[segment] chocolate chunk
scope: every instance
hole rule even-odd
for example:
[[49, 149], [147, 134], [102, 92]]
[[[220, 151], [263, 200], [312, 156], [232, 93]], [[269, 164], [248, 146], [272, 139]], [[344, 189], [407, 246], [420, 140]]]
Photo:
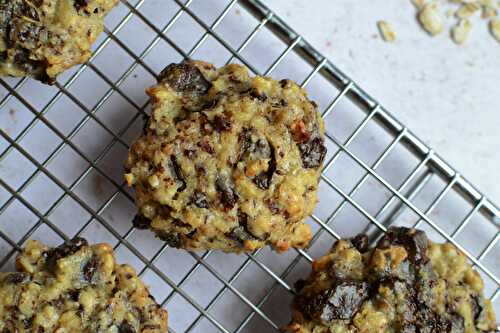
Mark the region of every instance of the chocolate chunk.
[[75, 302], [78, 302], [80, 293], [80, 290], [76, 289], [71, 289], [73, 290], [69, 290], [68, 293], [69, 295], [71, 300]]
[[364, 301], [368, 296], [368, 286], [367, 282], [347, 281], [338, 282], [330, 288], [310, 297], [299, 296], [297, 300], [297, 306], [302, 309], [302, 312], [313, 319], [319, 320], [327, 325], [334, 320], [351, 320], [354, 316]]
[[229, 180], [224, 177], [221, 177], [216, 180], [216, 189], [219, 194], [219, 199], [225, 208], [228, 210], [233, 208], [238, 200], [238, 196], [234, 190], [232, 184]]
[[132, 221], [133, 226], [139, 229], [147, 229], [150, 225], [152, 221], [149, 219], [139, 214], [137, 214]]
[[21, 7], [20, 13], [21, 15], [30, 19], [34, 21], [38, 21], [40, 20], [39, 18], [38, 11], [33, 7], [26, 3], [23, 3], [23, 5]]
[[199, 94], [204, 94], [211, 88], [211, 83], [207, 81], [199, 69], [194, 65], [188, 61], [185, 61], [179, 64], [170, 64], [161, 72], [158, 78], [159, 82], [163, 82], [167, 83], [175, 90], [179, 92]]
[[280, 208], [278, 203], [277, 202], [270, 199], [269, 199], [265, 201], [266, 204], [273, 215], [276, 215], [280, 213]]
[[28, 280], [29, 280], [29, 275], [19, 272], [15, 272], [17, 273], [11, 273], [6, 276], [4, 281], [7, 283], [13, 284], [17, 284], [22, 283]]
[[303, 164], [304, 168], [318, 168], [322, 163], [325, 157], [327, 150], [325, 145], [323, 139], [317, 137], [313, 139], [303, 143], [299, 143], [298, 146]]
[[85, 265], [82, 272], [84, 280], [89, 283], [92, 283], [95, 274], [98, 270], [99, 265], [99, 261], [97, 257], [93, 255]]
[[178, 164], [176, 156], [172, 155], [171, 154], [170, 158], [172, 169], [176, 178], [181, 184], [181, 185], [177, 190], [177, 192], [181, 192], [185, 190], [187, 185], [182, 174], [182, 170]]
[[428, 260], [426, 253], [428, 245], [428, 241], [427, 237], [423, 231], [419, 230], [402, 227], [391, 227], [384, 236], [380, 240], [377, 245], [377, 248], [387, 248], [391, 245], [396, 245], [403, 246], [408, 252], [410, 260], [416, 265], [420, 265], [426, 263]]
[[119, 333], [135, 333], [136, 331], [134, 327], [126, 321], [123, 321], [119, 327]]
[[483, 310], [485, 309], [484, 299], [478, 295], [474, 295], [471, 297], [472, 305], [472, 309], [474, 321], [475, 325], [480, 325], [478, 324], [482, 321], [486, 314]]
[[294, 284], [294, 288], [296, 292], [299, 292], [306, 286], [307, 282], [307, 281], [303, 279], [298, 279]]
[[204, 150], [206, 152], [211, 155], [213, 155], [215, 152], [214, 148], [211, 146], [209, 142], [205, 141], [202, 141], [198, 143], [198, 146]]
[[171, 223], [173, 223], [171, 224], [180, 228], [191, 228], [192, 226], [190, 224], [186, 223], [181, 220], [177, 218], [174, 218]]
[[145, 136], [146, 135], [149, 127], [149, 116], [147, 114], [143, 114], [142, 117], [143, 124], [142, 128], [142, 132]]
[[150, 330], [153, 331], [158, 331], [160, 329], [160, 325], [148, 324], [147, 324], [143, 326], [143, 331], [147, 331], [146, 332]]
[[50, 258], [54, 258], [58, 259], [66, 257], [71, 255], [77, 252], [83, 247], [88, 245], [88, 242], [84, 238], [76, 237], [72, 239], [53, 249], [49, 250], [47, 257]]
[[170, 233], [163, 231], [161, 231], [157, 233], [157, 234], [159, 238], [167, 243], [170, 247], [179, 248], [181, 244], [181, 240], [179, 235], [176, 233]]
[[281, 107], [285, 107], [288, 106], [288, 102], [284, 99], [281, 99], [277, 102], [275, 102], [271, 103], [272, 106], [277, 108]]
[[233, 229], [228, 233], [226, 233], [226, 236], [240, 243], [241, 244], [243, 244], [245, 240], [250, 240], [255, 238], [250, 232], [248, 229], [248, 216], [245, 212], [238, 211], [238, 223], [239, 225]]
[[204, 102], [201, 109], [204, 111], [209, 111], [217, 106], [218, 103], [221, 97], [222, 96], [218, 95], [216, 97], [208, 101]]
[[191, 201], [193, 204], [200, 208], [209, 208], [209, 206], [208, 202], [206, 198], [206, 195], [202, 192], [195, 191], [193, 194]]
[[259, 93], [259, 92], [256, 88], [252, 88], [243, 93], [248, 93], [251, 97], [256, 99], [262, 102], [265, 102], [267, 99], [267, 95], [266, 95], [263, 93]]
[[285, 88], [288, 84], [290, 81], [287, 79], [283, 79], [279, 81], [280, 86], [283, 88]]
[[269, 189], [270, 185], [271, 185], [273, 176], [277, 168], [277, 164], [275, 154], [275, 150], [274, 148], [270, 143], [269, 146], [271, 149], [271, 159], [269, 162], [267, 171], [262, 172], [253, 178], [253, 181], [259, 188], [264, 190]]
[[88, 0], [75, 0], [74, 2], [74, 6], [77, 11], [78, 11], [83, 8], [87, 6], [88, 4]]
[[185, 149], [184, 152], [184, 154], [187, 158], [192, 159], [195, 157], [196, 153], [196, 151], [191, 149]]
[[45, 72], [40, 70], [40, 67], [46, 67], [41, 62], [36, 60], [32, 60], [30, 57], [29, 51], [25, 49], [20, 48], [16, 53], [12, 61], [20, 68], [24, 71], [28, 73], [36, 78], [42, 77]]
[[22, 320], [23, 326], [26, 330], [28, 330], [32, 328], [34, 317], [30, 317], [32, 318], [24, 319]]
[[55, 248], [51, 249], [44, 254], [46, 257], [46, 264], [49, 271], [54, 271], [56, 266], [56, 262], [60, 259], [71, 255], [77, 252], [83, 247], [89, 245], [85, 239], [78, 237], [76, 237], [71, 240], [66, 242], [59, 246]]
[[368, 249], [369, 241], [367, 235], [363, 234], [360, 234], [354, 237], [355, 238], [350, 239], [350, 241], [355, 248], [361, 253], [365, 253]]
[[212, 124], [216, 131], [220, 132], [225, 131], [229, 131], [231, 128], [231, 122], [224, 116], [216, 115], [214, 118], [213, 122]]

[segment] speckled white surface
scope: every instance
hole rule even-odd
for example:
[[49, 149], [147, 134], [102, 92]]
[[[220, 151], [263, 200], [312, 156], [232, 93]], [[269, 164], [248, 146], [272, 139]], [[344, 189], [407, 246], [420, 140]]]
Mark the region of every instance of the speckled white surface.
[[[467, 44], [459, 47], [453, 43], [446, 32], [433, 39], [421, 30], [415, 18], [416, 12], [409, 0], [316, 0], [312, 1], [294, 0], [265, 0], [264, 2], [285, 19], [294, 28], [374, 97], [447, 160], [467, 178], [496, 203], [500, 203], [500, 186], [495, 180], [500, 158], [500, 44], [489, 35], [486, 24], [477, 14], [473, 19], [473, 30]], [[397, 40], [394, 44], [384, 43], [378, 35], [376, 22], [383, 19], [391, 23], [397, 32]]]

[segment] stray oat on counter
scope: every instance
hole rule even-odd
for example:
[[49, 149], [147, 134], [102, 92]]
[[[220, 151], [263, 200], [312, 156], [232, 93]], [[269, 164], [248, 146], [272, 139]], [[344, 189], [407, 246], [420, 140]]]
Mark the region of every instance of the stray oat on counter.
[[297, 333], [376, 333], [380, 332], [461, 333], [476, 333], [494, 332], [496, 327], [495, 315], [491, 303], [483, 294], [483, 282], [478, 273], [471, 268], [465, 256], [451, 244], [437, 244], [429, 241], [423, 231], [401, 227], [390, 228], [373, 249], [368, 248], [368, 238], [362, 234], [352, 239], [337, 241], [329, 254], [313, 262], [311, 275], [306, 281], [300, 280], [296, 286], [298, 293], [293, 304], [293, 322], [286, 327], [287, 331]]
[[126, 181], [136, 189], [136, 200], [139, 211], [133, 223], [138, 227], [151, 229], [172, 247], [191, 249], [219, 249], [229, 252], [251, 251], [269, 244], [277, 251], [306, 246], [311, 238], [311, 229], [304, 221], [311, 213], [317, 201], [317, 190], [322, 165], [326, 152], [323, 123], [316, 104], [308, 99], [305, 91], [289, 79], [278, 81], [262, 76], [250, 77], [247, 68], [233, 63], [218, 69], [208, 63], [197, 61], [186, 61], [179, 64], [170, 64], [160, 75], [158, 84], [146, 90], [152, 101], [152, 114], [143, 134], [131, 147], [126, 164]]
[[160, 333], [167, 332], [167, 313], [154, 300], [131, 266], [116, 264], [112, 248], [109, 244], [88, 245], [85, 239], [76, 238], [56, 248], [50, 248], [35, 240], [29, 240], [16, 261], [17, 272], [0, 273], [0, 332], [42, 332], [46, 333], [57, 332], [73, 332]]
[[117, 4], [119, 0], [0, 0], [0, 76], [11, 76], [20, 77], [29, 76], [48, 84], [55, 82], [56, 76], [72, 66], [86, 62], [91, 54], [91, 46], [103, 29], [103, 20], [107, 13]]

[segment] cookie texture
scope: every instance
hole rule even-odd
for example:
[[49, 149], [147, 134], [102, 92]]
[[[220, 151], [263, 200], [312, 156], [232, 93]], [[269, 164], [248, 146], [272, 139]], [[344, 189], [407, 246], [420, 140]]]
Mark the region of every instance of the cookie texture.
[[0, 332], [10, 333], [37, 332], [90, 332], [128, 333], [139, 332], [146, 333], [167, 332], [167, 312], [156, 303], [131, 266], [116, 264], [111, 246], [107, 244], [88, 245], [86, 239], [76, 238], [56, 248], [50, 248], [37, 241], [32, 240], [28, 242], [16, 261], [17, 272], [0, 273]]
[[119, 0], [0, 0], [0, 76], [14, 76], [19, 77], [30, 76], [45, 83], [53, 83], [57, 75], [74, 65], [86, 62], [91, 54], [91, 46], [103, 29], [103, 21], [106, 14], [117, 4]]
[[483, 282], [478, 273], [471, 268], [465, 256], [455, 247], [449, 243], [437, 244], [429, 241], [423, 231], [402, 228], [391, 228], [372, 250], [368, 248], [368, 238], [362, 234], [350, 240], [339, 240], [333, 247], [330, 253], [313, 262], [311, 277], [304, 281], [299, 281], [297, 285], [298, 293], [293, 304], [293, 321], [285, 330], [296, 333], [392, 332], [439, 333], [443, 332], [454, 333], [494, 332], [496, 327], [495, 315], [490, 301], [483, 296]]
[[171, 246], [189, 249], [221, 249], [228, 252], [251, 251], [269, 244], [279, 251], [306, 246], [311, 238], [310, 227], [303, 221], [312, 212], [317, 200], [316, 195], [321, 168], [326, 152], [323, 123], [315, 103], [309, 100], [305, 91], [289, 79], [278, 81], [262, 76], [250, 77], [246, 67], [234, 64], [217, 69], [213, 65], [198, 61], [186, 61], [179, 64], [171, 64], [159, 75], [159, 83], [147, 90], [152, 102], [152, 114], [143, 134], [131, 148], [126, 165], [126, 179], [129, 185], [135, 187], [139, 212], [134, 221], [135, 226], [151, 229]]

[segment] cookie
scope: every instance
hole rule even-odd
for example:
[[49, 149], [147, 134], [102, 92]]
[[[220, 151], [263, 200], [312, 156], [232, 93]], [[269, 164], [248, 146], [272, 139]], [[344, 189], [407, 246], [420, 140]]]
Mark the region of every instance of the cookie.
[[0, 76], [32, 77], [45, 83], [53, 83], [57, 75], [74, 65], [86, 62], [91, 54], [91, 46], [103, 29], [103, 20], [107, 13], [117, 4], [119, 0], [1, 0], [0, 5]]
[[146, 90], [152, 101], [152, 114], [143, 134], [131, 147], [127, 161], [125, 178], [130, 186], [134, 186], [139, 212], [133, 223], [138, 227], [149, 228], [171, 246], [193, 250], [204, 249], [220, 249], [228, 252], [251, 251], [269, 244], [278, 251], [307, 246], [311, 237], [310, 227], [303, 222], [317, 203], [317, 191], [321, 168], [326, 152], [323, 123], [315, 103], [309, 100], [305, 91], [290, 80], [276, 81], [270, 78], [259, 76], [251, 77], [245, 67], [233, 63], [218, 69], [208, 63], [196, 61], [186, 61], [179, 64], [171, 64], [160, 74], [158, 84]]
[[128, 333], [139, 332], [146, 333], [167, 332], [167, 313], [154, 300], [131, 266], [116, 264], [110, 244], [88, 245], [86, 239], [76, 238], [56, 248], [50, 248], [37, 241], [30, 240], [16, 260], [17, 272], [0, 273], [0, 332], [58, 332], [107, 332]]
[[451, 244], [437, 244], [429, 241], [423, 231], [402, 228], [390, 228], [373, 249], [368, 249], [368, 240], [366, 236], [360, 235], [350, 240], [339, 240], [333, 247], [330, 253], [313, 262], [311, 276], [305, 281], [300, 281], [297, 285], [298, 293], [293, 303], [293, 321], [285, 330], [297, 333], [348, 333], [376, 332], [455, 333], [494, 332], [496, 327], [495, 315], [490, 301], [483, 296], [483, 282], [478, 273], [471, 268], [464, 254]]

